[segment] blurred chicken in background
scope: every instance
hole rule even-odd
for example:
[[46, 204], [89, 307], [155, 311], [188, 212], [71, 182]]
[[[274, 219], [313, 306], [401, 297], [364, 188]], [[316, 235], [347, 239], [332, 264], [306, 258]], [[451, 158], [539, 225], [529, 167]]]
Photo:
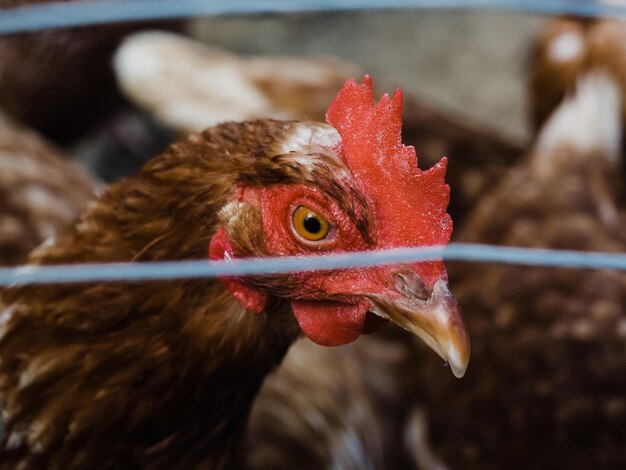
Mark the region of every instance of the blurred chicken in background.
[[115, 54], [115, 72], [121, 90], [139, 106], [153, 116], [162, 124], [180, 133], [199, 131], [225, 121], [242, 121], [262, 118], [323, 120], [329, 103], [347, 78], [363, 75], [358, 66], [330, 57], [307, 58], [295, 57], [256, 57], [245, 59], [186, 37], [160, 31], [149, 31], [128, 36]]
[[33, 248], [71, 222], [86, 208], [88, 202], [95, 197], [96, 183], [85, 171], [70, 161], [62, 151], [31, 130], [0, 113], [0, 265], [8, 265], [24, 262], [27, 255]]
[[[79, 136], [93, 126], [99, 124], [108, 113], [122, 105], [123, 101], [116, 88], [110, 63], [112, 54], [124, 35], [141, 28], [154, 24], [126, 23], [11, 35], [0, 37], [0, 108], [10, 115], [56, 141], [67, 142]], [[52, 0], [0, 0], [0, 10], [50, 2]], [[165, 23], [159, 22], [159, 27], [177, 29], [181, 26], [179, 22]]]
[[[416, 370], [425, 386], [418, 390], [429, 411], [434, 447], [451, 465], [466, 468], [502, 467], [527, 468], [589, 468], [597, 464], [604, 468], [617, 468], [626, 464], [626, 381], [623, 371], [626, 366], [626, 274], [616, 272], [458, 264], [451, 264], [451, 281], [468, 316], [468, 322], [475, 339], [473, 351], [475, 361], [463, 384], [437, 380], [433, 375], [436, 365], [417, 361]], [[624, 187], [621, 177], [620, 143], [622, 127], [619, 90], [614, 79], [603, 72], [589, 71], [579, 77], [575, 90], [547, 120], [529, 157], [509, 172], [460, 227], [457, 240], [490, 244], [595, 251], [624, 252], [626, 248], [626, 213], [619, 203]]]
[[[604, 70], [613, 76], [622, 93], [626, 93], [626, 24], [623, 20], [611, 19], [575, 19], [562, 18], [549, 20], [537, 38], [533, 48], [531, 70], [528, 83], [530, 94], [530, 109], [532, 125], [537, 131], [567, 94], [574, 91], [578, 78], [587, 70], [597, 69]], [[626, 116], [626, 104], [622, 102], [622, 108]]]

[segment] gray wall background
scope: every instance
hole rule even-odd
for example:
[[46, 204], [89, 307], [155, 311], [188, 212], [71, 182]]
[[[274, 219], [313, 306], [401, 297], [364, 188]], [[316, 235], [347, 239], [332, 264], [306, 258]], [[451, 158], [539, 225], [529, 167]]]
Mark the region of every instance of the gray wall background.
[[484, 124], [512, 137], [523, 139], [528, 137], [525, 92], [526, 66], [530, 44], [544, 18], [517, 13], [450, 11], [413, 11], [340, 13], [307, 15], [216, 18], [196, 20], [191, 29], [193, 34], [207, 43], [245, 54], [333, 54], [360, 64], [375, 79], [400, 86], [406, 91], [437, 107]]

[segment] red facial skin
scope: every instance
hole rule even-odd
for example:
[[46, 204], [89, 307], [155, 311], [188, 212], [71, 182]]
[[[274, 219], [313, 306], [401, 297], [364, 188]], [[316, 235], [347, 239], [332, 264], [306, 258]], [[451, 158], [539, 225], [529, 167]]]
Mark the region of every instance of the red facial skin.
[[[446, 209], [449, 199], [449, 188], [444, 182], [446, 158], [426, 172], [418, 168], [415, 150], [401, 144], [402, 95], [398, 89], [392, 100], [386, 95], [374, 106], [371, 83], [367, 76], [363, 85], [348, 81], [327, 111], [327, 121], [341, 134], [342, 142], [335, 149], [352, 175], [351, 182], [367, 199], [376, 224], [369, 235], [374, 241], [373, 246], [367, 243], [337, 203], [315, 187], [303, 185], [279, 185], [261, 188], [244, 187], [238, 194], [239, 199], [261, 207], [267, 251], [273, 256], [339, 253], [390, 248], [441, 245], [448, 243], [453, 225]], [[371, 303], [363, 294], [381, 294], [391, 298], [400, 295], [394, 288], [393, 274], [399, 267], [385, 266], [327, 272], [296, 273], [289, 277], [296, 287], [290, 296], [293, 311], [305, 335], [319, 344], [330, 346], [348, 343], [376, 325], [367, 321]], [[301, 205], [310, 208], [326, 218], [333, 228], [326, 239], [315, 242], [304, 240], [293, 229], [292, 218], [295, 208]], [[262, 311], [267, 303], [267, 294], [250, 288], [238, 280], [224, 280], [229, 290], [251, 311]], [[447, 278], [443, 261], [434, 261], [407, 265], [422, 281], [429, 293], [436, 281]], [[229, 251], [228, 242], [222, 230], [211, 243], [211, 259], [223, 259]]]
[[[373, 249], [363, 239], [348, 217], [340, 210], [337, 204], [314, 187], [302, 185], [278, 185], [266, 188], [245, 188], [238, 192], [239, 200], [255, 204], [261, 208], [266, 247], [272, 256], [285, 256], [338, 253]], [[375, 331], [385, 321], [378, 317], [367, 314], [371, 307], [371, 302], [360, 294], [365, 293], [386, 293], [393, 290], [393, 266], [376, 267], [326, 272], [309, 272], [292, 274], [289, 278], [297, 286], [290, 294], [292, 309], [304, 334], [316, 343], [327, 346], [334, 346], [353, 342], [360, 334]], [[315, 242], [305, 240], [293, 229], [292, 220], [294, 211], [299, 206], [305, 206], [325, 217], [332, 227], [326, 239]], [[267, 305], [268, 297], [265, 291], [253, 288], [236, 279], [228, 278], [221, 280], [234, 296], [252, 313], [261, 313]], [[437, 279], [446, 278], [442, 262], [417, 263], [411, 266], [425, 282], [429, 290]], [[234, 255], [226, 234], [221, 228], [211, 241], [210, 254], [211, 259], [223, 259]], [[410, 220], [406, 222], [407, 232], [412, 233]], [[434, 272], [444, 274], [432, 277]], [[385, 229], [377, 232], [384, 235]]]
[[[244, 197], [251, 196], [261, 202], [265, 233], [269, 235], [267, 242], [268, 249], [277, 255], [290, 255], [320, 253], [338, 253], [370, 249], [358, 231], [337, 204], [316, 188], [303, 185], [283, 185], [275, 187], [244, 191]], [[336, 272], [313, 272], [292, 274], [290, 278], [300, 287], [292, 293], [291, 306], [304, 334], [317, 343], [328, 346], [340, 345], [353, 341], [363, 332], [367, 313], [371, 305], [367, 300], [357, 295], [354, 289], [370, 276], [364, 274], [363, 270], [349, 270]], [[305, 206], [315, 211], [327, 219], [332, 227], [327, 238], [316, 242], [304, 240], [293, 228], [291, 222], [294, 211], [299, 206]]]
[[[266, 235], [266, 247], [273, 256], [285, 256], [332, 253], [366, 250], [368, 246], [350, 220], [339, 208], [337, 204], [315, 187], [302, 185], [278, 185], [267, 188], [244, 188], [238, 192], [238, 199], [260, 206], [263, 216], [263, 230]], [[362, 282], [372, 278], [372, 273], [365, 274], [366, 269], [348, 271], [296, 273], [289, 277], [298, 286], [291, 294], [292, 309], [304, 333], [315, 342], [328, 346], [344, 344], [355, 340], [360, 334], [374, 329], [382, 323], [377, 317], [366, 320], [367, 313], [371, 305], [367, 300], [357, 295], [350, 295], [354, 287], [361, 286], [364, 292], [371, 292], [371, 287]], [[331, 229], [326, 239], [314, 242], [306, 240], [297, 234], [292, 224], [293, 213], [298, 206], [305, 206], [317, 212], [329, 221]], [[226, 278], [221, 280], [234, 296], [251, 312], [260, 313], [267, 306], [268, 296], [264, 291], [255, 289], [237, 279]], [[220, 229], [212, 239], [210, 247], [210, 259], [221, 259], [232, 257], [233, 249], [224, 230]]]

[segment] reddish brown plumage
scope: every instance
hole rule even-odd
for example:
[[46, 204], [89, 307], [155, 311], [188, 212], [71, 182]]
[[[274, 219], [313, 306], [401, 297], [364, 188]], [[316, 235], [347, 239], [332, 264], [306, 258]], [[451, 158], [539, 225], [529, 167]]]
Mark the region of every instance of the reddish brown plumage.
[[[120, 105], [122, 101], [115, 87], [111, 65], [112, 53], [125, 35], [147, 25], [135, 23], [119, 24], [65, 29], [35, 33], [25, 33], [0, 37], [0, 107], [8, 114], [33, 127], [48, 136], [57, 139], [75, 138], [103, 117], [104, 113]], [[49, 3], [49, 0], [0, 0], [0, 10], [42, 3]], [[160, 27], [177, 28], [178, 24], [161, 23]]]
[[[576, 76], [583, 66], [586, 54], [586, 37], [588, 33], [588, 21], [579, 21], [568, 18], [559, 18], [548, 21], [536, 37], [531, 54], [530, 71], [528, 78], [530, 120], [535, 132], [539, 131], [546, 120], [567, 94], [571, 92], [575, 85]], [[562, 48], [564, 52], [559, 53]]]
[[[205, 462], [214, 468], [226, 466], [245, 420], [249, 404], [265, 373], [278, 362], [297, 330], [280, 307], [269, 316], [249, 316], [215, 281], [192, 281], [175, 283], [81, 285], [14, 289], [3, 293], [4, 306], [20, 305], [5, 325], [1, 346], [3, 360], [0, 371], [3, 402], [7, 415], [3, 462], [9, 468], [16, 464], [97, 467], [138, 464], [148, 467]], [[58, 236], [54, 244], [33, 254], [29, 261], [39, 263], [206, 258], [209, 241], [217, 223], [218, 214], [237, 179], [252, 178], [260, 184], [289, 177], [278, 164], [259, 158], [273, 137], [281, 132], [281, 126], [267, 122], [242, 125], [227, 125], [182, 142], [144, 168], [138, 177], [111, 187], [70, 230]], [[248, 131], [248, 141], [242, 140], [241, 130]], [[24, 384], [25, 374], [30, 374], [30, 384]], [[229, 151], [230, 159], [219, 157]]]
[[[353, 344], [323, 350], [303, 340], [293, 345], [280, 367], [267, 378], [254, 404], [246, 437], [246, 459], [249, 467], [254, 469], [299, 468], [307, 469], [340, 468], [348, 470], [414, 468], [435, 469], [435, 466], [422, 465], [430, 455], [428, 437], [418, 440], [405, 434], [411, 424], [417, 392], [422, 385], [414, 370], [417, 354], [423, 354], [399, 328], [390, 325], [374, 335], [363, 337]], [[439, 370], [432, 373], [449, 375], [439, 359]], [[414, 446], [417, 459], [410, 455], [407, 446]], [[424, 434], [428, 432], [427, 427], [422, 425]]]
[[[624, 371], [626, 352], [626, 275], [618, 272], [479, 265], [451, 265], [451, 281], [466, 312], [474, 340], [473, 364], [463, 383], [454, 383], [434, 374], [436, 364], [419, 360], [415, 366], [424, 383], [419, 395], [428, 404], [435, 447], [452, 466], [467, 468], [556, 468], [622, 467], [626, 463], [625, 442], [626, 412]], [[594, 107], [580, 109], [593, 114], [570, 121], [570, 127], [551, 152], [545, 145], [545, 127], [539, 144], [527, 161], [511, 170], [491, 194], [485, 197], [457, 234], [459, 241], [580, 250], [622, 252], [626, 249], [626, 216], [621, 202], [623, 191], [615, 137], [619, 138], [619, 105], [614, 94], [609, 101], [597, 101]], [[611, 122], [616, 124], [614, 136], [606, 141], [602, 128]], [[581, 136], [594, 144], [587, 147], [579, 145]]]
[[0, 112], [0, 264], [16, 264], [24, 261], [28, 253], [45, 239], [71, 223], [84, 209], [89, 201], [95, 197], [96, 183], [83, 171], [68, 161], [63, 152], [53, 146], [34, 132], [17, 123]]
[[[0, 331], [0, 389], [6, 426], [2, 444], [2, 465], [104, 468], [139, 465], [148, 468], [203, 465], [212, 468], [230, 468], [236, 461], [235, 451], [243, 432], [251, 403], [265, 375], [275, 367], [299, 332], [290, 307], [299, 302], [341, 315], [355, 305], [377, 306], [368, 296], [392, 295], [415, 306], [416, 311], [398, 310], [397, 318], [426, 317], [444, 302], [458, 327], [458, 309], [441, 279], [431, 293], [416, 295], [409, 289], [391, 285], [384, 271], [374, 269], [333, 273], [253, 277], [237, 282], [268, 295], [267, 309], [253, 316], [217, 280], [195, 280], [175, 282], [87, 284], [12, 288], [2, 292]], [[382, 228], [372, 222], [380, 202], [372, 203], [334, 149], [339, 135], [329, 125], [265, 120], [238, 124], [228, 123], [187, 137], [147, 164], [135, 177], [113, 185], [67, 230], [33, 252], [28, 262], [37, 264], [188, 259], [207, 259], [211, 241], [219, 226], [228, 242], [228, 256], [274, 256], [290, 253], [318, 253], [318, 247], [299, 242], [289, 231], [291, 213], [282, 214], [280, 194], [297, 196], [300, 205], [314, 197], [335, 227], [333, 238], [325, 242], [328, 252], [349, 250], [342, 243], [353, 235], [371, 243], [382, 233]], [[437, 350], [444, 355], [452, 351], [463, 332], [457, 328], [452, 336], [438, 330], [432, 332], [433, 338], [454, 338]], [[330, 283], [328, 279], [358, 280], [361, 286], [375, 285], [371, 290]], [[456, 373], [465, 369], [468, 349], [459, 349]], [[385, 312], [395, 312], [389, 303]]]

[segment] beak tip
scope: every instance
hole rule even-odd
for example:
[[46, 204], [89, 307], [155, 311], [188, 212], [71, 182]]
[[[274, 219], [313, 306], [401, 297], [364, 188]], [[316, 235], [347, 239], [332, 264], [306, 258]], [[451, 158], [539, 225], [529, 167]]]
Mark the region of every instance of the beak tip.
[[456, 341], [449, 343], [444, 355], [444, 359], [448, 362], [451, 370], [456, 378], [461, 378], [464, 376], [467, 369], [470, 357], [470, 341], [464, 327], [458, 334]]
[[440, 305], [443, 306], [441, 317], [447, 321], [442, 322], [443, 325], [441, 337], [442, 357], [448, 362], [455, 377], [460, 378], [464, 376], [469, 363], [471, 347], [469, 335], [464, 325], [461, 311], [457, 303], [448, 289], [446, 284], [442, 282], [438, 282], [436, 286], [436, 292], [434, 296], [439, 298]]
[[467, 367], [467, 362], [463, 364], [457, 364], [449, 363], [452, 372], [455, 377], [459, 379], [464, 377]]
[[464, 324], [460, 308], [449, 290], [445, 280], [439, 280], [435, 284], [429, 299], [425, 300], [408, 297], [386, 299], [381, 297], [375, 298], [374, 305], [387, 318], [419, 337], [445, 361], [446, 361], [455, 377], [460, 378], [464, 376], [468, 365], [470, 354], [470, 339]]

